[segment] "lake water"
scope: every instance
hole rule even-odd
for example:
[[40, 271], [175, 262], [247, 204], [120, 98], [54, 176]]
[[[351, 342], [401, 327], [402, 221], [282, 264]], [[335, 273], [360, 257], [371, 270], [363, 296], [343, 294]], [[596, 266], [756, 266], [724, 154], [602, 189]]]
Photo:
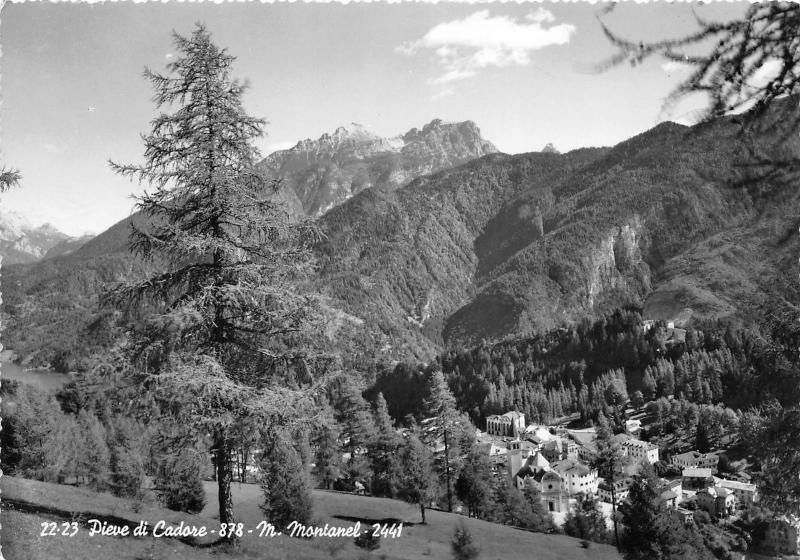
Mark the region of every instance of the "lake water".
[[57, 390], [72, 379], [69, 375], [56, 372], [49, 370], [31, 370], [27, 371], [18, 365], [4, 360], [0, 362], [0, 371], [2, 375], [0, 379], [9, 379], [18, 380], [25, 383], [31, 383], [36, 384], [43, 388]]

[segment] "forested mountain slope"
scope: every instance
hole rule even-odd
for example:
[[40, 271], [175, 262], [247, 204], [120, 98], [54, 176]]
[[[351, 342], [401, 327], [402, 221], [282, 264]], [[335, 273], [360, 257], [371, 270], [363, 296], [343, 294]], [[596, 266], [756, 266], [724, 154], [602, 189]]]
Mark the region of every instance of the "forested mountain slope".
[[[323, 294], [331, 305], [362, 321], [358, 337], [384, 357], [428, 359], [444, 347], [542, 331], [629, 305], [643, 307], [645, 317], [688, 323], [701, 319], [727, 317], [750, 322], [760, 320], [764, 300], [796, 300], [798, 197], [791, 175], [772, 167], [755, 165], [754, 153], [774, 160], [798, 155], [797, 139], [781, 143], [779, 122], [760, 135], [743, 136], [735, 116], [691, 128], [667, 122], [614, 147], [583, 149], [563, 154], [548, 152], [517, 155], [491, 154], [459, 166], [419, 177], [402, 188], [367, 188], [318, 218], [325, 237], [317, 248], [318, 274], [312, 287]], [[81, 339], [99, 289], [144, 272], [126, 250], [127, 224], [123, 221], [71, 254], [37, 265], [4, 269], [4, 311], [10, 318], [5, 341], [24, 355], [36, 353], [43, 364], [68, 351], [52, 336], [42, 342], [41, 337], [79, 310], [83, 320], [72, 321], [74, 337]], [[79, 340], [70, 345], [70, 353], [81, 347]]]
[[790, 180], [763, 167], [749, 165], [752, 150], [778, 159], [797, 152], [795, 141], [774, 145], [778, 132], [745, 141], [734, 118], [692, 128], [666, 122], [609, 150], [583, 150], [562, 155], [542, 154], [486, 157], [456, 169], [421, 178], [393, 194], [365, 193], [324, 216], [321, 221], [329, 237], [322, 252], [329, 257], [321, 272], [323, 288], [353, 313], [380, 327], [390, 340], [410, 345], [402, 350], [425, 355], [429, 348], [546, 329], [627, 305], [644, 305], [646, 318], [669, 319], [685, 324], [696, 318], [736, 317], [745, 320], [758, 319], [758, 306], [768, 297], [783, 297], [792, 292], [788, 265], [797, 253], [797, 196]]

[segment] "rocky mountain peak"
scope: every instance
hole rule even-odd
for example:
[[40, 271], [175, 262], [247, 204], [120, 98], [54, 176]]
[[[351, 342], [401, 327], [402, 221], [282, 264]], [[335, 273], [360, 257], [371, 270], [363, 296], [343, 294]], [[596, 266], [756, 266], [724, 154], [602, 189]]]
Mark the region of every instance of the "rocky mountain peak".
[[51, 248], [71, 238], [49, 223], [36, 227], [24, 216], [16, 212], [0, 212], [0, 254], [3, 258], [3, 263], [10, 264], [28, 262], [33, 262], [42, 258]]
[[293, 198], [306, 215], [318, 216], [363, 190], [373, 187], [392, 190], [402, 186], [419, 176], [462, 164], [498, 150], [482, 137], [475, 122], [447, 123], [440, 119], [434, 119], [419, 129], [414, 127], [404, 134], [388, 138], [380, 136], [362, 124], [354, 123], [338, 127], [333, 133], [324, 133], [317, 140], [305, 139], [290, 149], [271, 153], [261, 164], [275, 175], [283, 178], [284, 184], [291, 190], [284, 193], [284, 198]]

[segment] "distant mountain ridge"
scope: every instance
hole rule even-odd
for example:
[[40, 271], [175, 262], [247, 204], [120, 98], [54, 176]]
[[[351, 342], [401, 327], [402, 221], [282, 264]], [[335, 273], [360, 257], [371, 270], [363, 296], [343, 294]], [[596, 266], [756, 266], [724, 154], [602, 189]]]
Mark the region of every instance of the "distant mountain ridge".
[[53, 255], [56, 250], [60, 255], [74, 250], [88, 238], [74, 238], [60, 231], [49, 223], [38, 226], [32, 225], [27, 219], [17, 212], [6, 212], [0, 211], [0, 255], [5, 265], [35, 262]]
[[358, 193], [370, 187], [393, 191], [417, 177], [462, 164], [498, 151], [492, 143], [482, 138], [479, 128], [474, 122], [446, 123], [436, 118], [421, 129], [413, 128], [404, 134], [389, 138], [380, 137], [364, 126], [356, 123], [337, 128], [332, 134], [324, 134], [316, 140], [307, 139], [298, 142], [293, 148], [272, 153], [260, 163], [262, 167], [283, 180], [282, 196], [294, 210], [313, 217], [318, 217]]
[[[586, 148], [560, 154], [548, 150], [519, 155], [491, 154], [417, 177], [401, 187], [373, 183], [317, 218], [325, 237], [315, 249], [319, 271], [311, 286], [351, 320], [360, 342], [388, 359], [427, 359], [444, 349], [537, 332], [591, 318], [623, 306], [643, 307], [645, 319], [673, 319], [677, 324], [724, 318], [756, 323], [763, 318], [764, 301], [800, 301], [795, 272], [800, 243], [796, 231], [800, 194], [791, 178], [750, 165], [752, 151], [777, 160], [800, 156], [800, 138], [777, 142], [782, 134], [779, 123], [745, 142], [734, 116], [690, 128], [668, 121], [610, 148]], [[66, 308], [79, 302], [85, 314], [99, 290], [108, 283], [142, 277], [146, 270], [126, 252], [127, 221], [120, 222], [70, 255], [4, 271], [10, 277], [3, 307], [13, 318], [6, 333], [47, 331], [47, 317], [61, 312], [65, 324], [77, 324]], [[305, 141], [276, 159], [288, 173], [317, 168], [371, 172], [378, 161], [400, 157], [403, 149], [437, 153], [427, 145], [445, 142], [442, 124], [434, 120], [427, 131], [410, 131], [403, 143], [380, 138], [360, 128], [324, 136], [322, 141]], [[41, 294], [71, 294], [46, 309]], [[311, 193], [326, 182], [289, 183], [298, 202], [305, 209], [294, 187], [308, 185]]]

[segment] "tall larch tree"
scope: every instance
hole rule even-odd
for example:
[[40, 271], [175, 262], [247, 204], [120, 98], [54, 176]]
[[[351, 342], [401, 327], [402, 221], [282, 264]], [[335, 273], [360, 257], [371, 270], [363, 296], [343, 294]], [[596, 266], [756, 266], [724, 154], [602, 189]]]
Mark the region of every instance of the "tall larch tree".
[[372, 495], [391, 497], [396, 493], [397, 483], [399, 479], [399, 469], [397, 463], [397, 453], [402, 443], [402, 437], [394, 429], [392, 420], [388, 412], [388, 407], [382, 393], [379, 393], [375, 404], [375, 431], [368, 444], [367, 454], [373, 474], [372, 481]]
[[[461, 445], [466, 432], [470, 430], [471, 424], [467, 418], [456, 409], [456, 401], [441, 370], [430, 373], [428, 397], [425, 401], [425, 411], [430, 420], [429, 424], [424, 430], [424, 439], [427, 443], [435, 445], [441, 439], [444, 446], [444, 453], [442, 459], [442, 467], [445, 485], [448, 511], [453, 511], [453, 489], [457, 476], [453, 464], [461, 454]], [[471, 446], [473, 441], [469, 441], [467, 446]], [[474, 440], [474, 430], [471, 435]]]
[[613, 436], [613, 432], [604, 414], [600, 411], [596, 427], [596, 439], [597, 453], [592, 463], [593, 468], [598, 469], [599, 474], [611, 485], [612, 505], [612, 515], [615, 546], [620, 547], [616, 504], [616, 482], [623, 478], [625, 469], [628, 464], [619, 443]]
[[436, 480], [432, 470], [431, 454], [428, 448], [413, 434], [405, 440], [399, 454], [399, 462], [402, 468], [398, 489], [398, 496], [409, 503], [419, 505], [422, 525], [426, 523], [426, 506], [435, 495], [436, 485]]
[[231, 488], [234, 450], [239, 443], [250, 440], [254, 431], [288, 422], [309, 408], [309, 392], [315, 361], [306, 351], [314, 305], [311, 297], [299, 293], [295, 287], [311, 268], [310, 248], [319, 233], [311, 223], [292, 221], [274, 195], [278, 183], [265, 177], [255, 166], [260, 156], [253, 142], [263, 134], [264, 120], [247, 115], [241, 101], [246, 85], [230, 76], [235, 57], [213, 43], [209, 31], [199, 23], [188, 38], [174, 33], [176, 56], [165, 75], [146, 69], [144, 74], [155, 90], [154, 101], [163, 112], [152, 121], [152, 131], [144, 136], [144, 165], [109, 163], [116, 172], [151, 186], [136, 202], [145, 225], [131, 225], [130, 249], [139, 257], [167, 270], [140, 283], [118, 287], [104, 299], [130, 313], [139, 327], [133, 334], [130, 354], [142, 378], [141, 387], [155, 395], [164, 412], [181, 418], [199, 440], [209, 434], [218, 490], [220, 523], [235, 522]]

